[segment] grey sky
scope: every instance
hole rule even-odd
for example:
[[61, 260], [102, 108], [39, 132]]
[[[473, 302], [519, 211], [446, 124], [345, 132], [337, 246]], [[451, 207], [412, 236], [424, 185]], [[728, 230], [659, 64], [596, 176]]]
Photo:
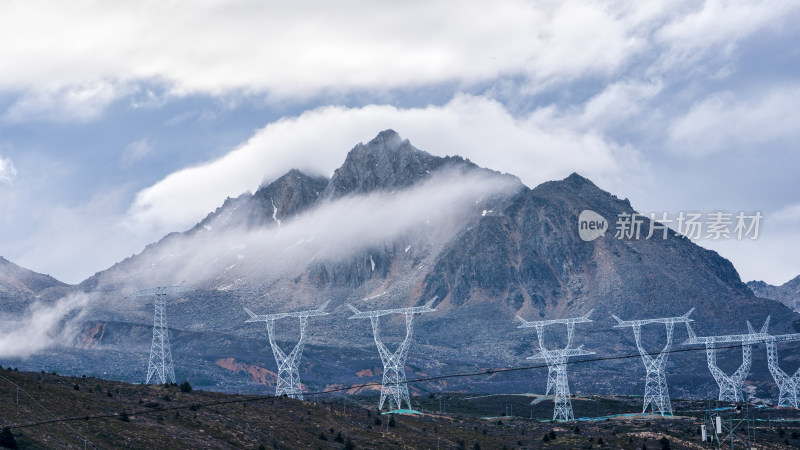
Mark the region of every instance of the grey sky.
[[577, 171], [644, 212], [717, 211], [761, 211], [765, 217], [758, 241], [698, 241], [732, 260], [744, 279], [782, 283], [800, 273], [800, 201], [799, 163], [800, 105], [800, 4], [791, 1], [583, 2], [349, 2], [273, 5], [261, 1], [148, 3], [34, 2], [0, 4], [0, 253], [14, 262], [74, 283], [137, 251], [168, 232], [187, 229], [231, 196], [235, 196], [293, 168], [329, 175], [353, 145], [391, 127], [419, 148], [435, 154], [459, 154], [487, 167], [516, 174], [530, 186]]

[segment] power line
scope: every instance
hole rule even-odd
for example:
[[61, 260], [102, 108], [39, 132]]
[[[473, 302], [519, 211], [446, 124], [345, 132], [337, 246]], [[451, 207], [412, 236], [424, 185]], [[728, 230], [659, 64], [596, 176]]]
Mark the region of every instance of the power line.
[[[0, 379], [4, 380], [17, 388], [17, 396], [20, 390], [31, 400], [33, 404], [39, 407], [55, 419], [51, 419], [52, 422], [61, 421], [55, 415], [40, 403], [30, 394], [24, 389], [16, 383], [5, 377], [0, 374]], [[79, 438], [83, 440], [85, 444], [89, 444], [96, 449], [99, 448], [87, 438], [73, 428], [68, 425], [69, 424], [64, 423], [64, 425], [71, 431], [76, 434]], [[6, 428], [19, 428], [13, 425]]]
[[[132, 416], [191, 409], [195, 409], [222, 405], [262, 401], [276, 398], [276, 396], [249, 396], [245, 398], [240, 398], [199, 403], [177, 406], [150, 408], [132, 412], [126, 412], [127, 416]], [[508, 368], [493, 368], [481, 371], [425, 377], [407, 380], [407, 383], [419, 383], [454, 378], [494, 375], [500, 373], [514, 372], [547, 368], [547, 364], [532, 365]], [[54, 423], [73, 421], [103, 419], [120, 417], [120, 413], [110, 413], [57, 418], [51, 413], [55, 418], [41, 421], [9, 426], [8, 428], [15, 429], [26, 428]], [[374, 386], [382, 386], [381, 382], [376, 381], [328, 389], [322, 391], [306, 392], [305, 395], [322, 395]], [[568, 365], [595, 362], [621, 360], [641, 357], [640, 353], [623, 355], [600, 357], [566, 361]], [[666, 353], [680, 353], [700, 351], [705, 351], [704, 347], [686, 348], [670, 350]], [[716, 347], [720, 349], [740, 348], [743, 344]], [[647, 355], [657, 355], [662, 352], [651, 352]]]

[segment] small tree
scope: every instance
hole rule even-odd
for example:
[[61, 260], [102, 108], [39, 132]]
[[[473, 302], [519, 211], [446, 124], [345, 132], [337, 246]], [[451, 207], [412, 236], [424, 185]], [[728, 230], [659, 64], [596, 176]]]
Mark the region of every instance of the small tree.
[[16, 440], [9, 428], [5, 427], [0, 434], [0, 447], [12, 449], [17, 449], [18, 447]]
[[344, 441], [343, 437], [340, 430], [335, 436], [334, 440], [337, 442], [341, 443], [345, 442]]
[[319, 436], [317, 437], [321, 440], [326, 441], [328, 440], [324, 433], [324, 431], [321, 431]]
[[396, 423], [395, 420], [394, 415], [391, 415], [389, 419], [388, 426], [391, 427], [396, 427]]
[[187, 380], [180, 384], [180, 388], [181, 392], [188, 393], [192, 391], [192, 387], [188, 380]]
[[659, 441], [661, 445], [662, 450], [670, 450], [670, 443], [668, 438], [666, 437], [662, 437]]
[[347, 450], [354, 450], [355, 448], [355, 447], [352, 441], [348, 438], [345, 443], [344, 449]]
[[129, 416], [127, 412], [123, 410], [119, 415], [119, 420], [125, 422], [129, 422], [130, 420]]

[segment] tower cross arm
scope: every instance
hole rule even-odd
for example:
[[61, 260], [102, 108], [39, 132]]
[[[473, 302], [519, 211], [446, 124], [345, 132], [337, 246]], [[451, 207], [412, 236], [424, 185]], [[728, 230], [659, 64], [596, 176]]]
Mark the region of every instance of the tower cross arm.
[[377, 317], [394, 314], [420, 314], [425, 313], [434, 312], [437, 311], [431, 307], [438, 297], [439, 296], [435, 296], [428, 301], [425, 305], [414, 307], [367, 311], [361, 311], [354, 306], [348, 303], [346, 305], [354, 314], [348, 318], [350, 319], [357, 319]]
[[688, 317], [696, 308], [691, 308], [687, 313], [681, 316], [673, 317], [636, 320], [630, 320], [626, 321], [621, 319], [612, 313], [612, 317], [617, 321], [617, 325], [613, 326], [616, 328], [635, 327], [655, 323], [671, 324], [678, 323], [686, 323], [694, 321]]
[[314, 310], [300, 311], [272, 314], [258, 315], [246, 308], [243, 308], [249, 317], [245, 322], [246, 323], [272, 321], [287, 317], [292, 317], [305, 318], [309, 317], [329, 315], [330, 313], [325, 311], [325, 309], [331, 301], [328, 300], [320, 307]]
[[539, 321], [527, 321], [517, 314], [516, 318], [522, 323], [517, 328], [522, 328], [541, 327], [556, 324], [567, 324], [567, 325], [592, 322], [590, 317], [594, 310], [593, 308], [584, 315], [579, 317], [559, 319], [551, 319]]
[[152, 288], [140, 289], [132, 293], [125, 296], [124, 298], [139, 297], [145, 297], [165, 295], [181, 293], [188, 292], [194, 290], [182, 285], [170, 286], [164, 286], [156, 287]]

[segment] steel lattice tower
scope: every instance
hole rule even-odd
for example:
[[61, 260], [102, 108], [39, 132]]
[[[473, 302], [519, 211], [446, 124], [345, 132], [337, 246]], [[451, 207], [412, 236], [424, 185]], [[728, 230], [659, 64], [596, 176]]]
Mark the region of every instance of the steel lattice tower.
[[157, 383], [165, 384], [169, 379], [172, 383], [176, 383], [173, 361], [170, 347], [166, 314], [166, 295], [185, 292], [190, 290], [182, 286], [169, 286], [141, 289], [125, 297], [154, 297], [154, 319], [152, 343], [145, 384], [149, 384], [153, 379]]
[[[355, 313], [349, 319], [370, 318], [375, 343], [378, 349], [384, 368], [379, 406], [380, 411], [388, 397], [389, 400], [389, 411], [402, 409], [402, 401], [406, 404], [409, 410], [411, 409], [410, 398], [406, 382], [406, 376], [404, 367], [413, 334], [413, 319], [415, 314], [420, 314], [436, 311], [430, 307], [438, 297], [434, 297], [423, 306], [406, 308], [372, 311], [360, 311], [351, 305], [346, 305]], [[390, 352], [380, 339], [379, 317], [391, 314], [405, 314], [406, 322], [406, 334], [405, 338], [395, 352]]]
[[790, 376], [779, 367], [779, 360], [777, 350], [777, 342], [800, 341], [800, 333], [772, 336], [767, 334], [768, 318], [761, 332], [769, 337], [764, 341], [766, 344], [769, 370], [772, 375], [779, 390], [778, 406], [800, 408], [800, 390], [800, 367], [795, 371], [794, 375]]
[[[315, 310], [267, 315], [257, 315], [245, 308], [246, 313], [251, 317], [244, 323], [261, 322], [266, 322], [269, 343], [274, 355], [278, 369], [278, 376], [276, 386], [276, 396], [286, 395], [291, 398], [303, 400], [302, 389], [299, 379], [299, 363], [301, 358], [305, 340], [305, 332], [308, 317], [328, 315], [329, 313], [324, 311], [330, 301], [326, 301], [319, 309]], [[300, 322], [300, 339], [288, 356], [283, 352], [274, 340], [274, 321], [285, 317], [298, 317]]]
[[[649, 407], [653, 412], [663, 415], [672, 415], [672, 410], [665, 373], [665, 367], [672, 343], [674, 326], [675, 323], [687, 323], [693, 320], [688, 317], [695, 309], [691, 308], [685, 315], [678, 317], [623, 321], [615, 315], [611, 316], [619, 323], [614, 328], [632, 327], [637, 348], [642, 358], [646, 371], [644, 401], [642, 414], [646, 413]], [[666, 328], [666, 343], [657, 357], [653, 358], [643, 347], [641, 343], [641, 326], [654, 323], [664, 323]]]
[[[576, 348], [572, 347], [574, 324], [592, 322], [589, 317], [594, 310], [590, 310], [586, 315], [577, 318], [557, 319], [529, 322], [518, 316], [516, 317], [523, 323], [518, 328], [536, 328], [540, 352], [526, 359], [544, 359], [548, 365], [548, 380], [546, 394], [554, 389], [554, 411], [553, 420], [573, 421], [574, 417], [571, 403], [566, 364], [569, 357], [592, 355], [596, 353], [583, 350], [582, 345]], [[549, 350], [545, 348], [543, 339], [545, 326], [564, 323], [567, 327], [567, 343], [564, 349], [556, 350]]]
[[[777, 350], [777, 340], [789, 340], [793, 341], [800, 340], [800, 335], [794, 334], [792, 335], [775, 336], [776, 340], [771, 340], [766, 342], [768, 360], [768, 367], [779, 389], [778, 406], [787, 407], [800, 408], [800, 403], [798, 402], [800, 395], [800, 367], [795, 371], [794, 375], [790, 376], [779, 367], [779, 362]], [[792, 339], [781, 339], [779, 338], [792, 336]]]
[[[759, 333], [755, 332], [748, 320], [747, 325], [749, 330], [749, 334], [701, 337], [696, 336], [689, 323], [686, 323], [689, 338], [683, 345], [705, 344], [706, 350], [708, 367], [719, 387], [718, 401], [741, 402], [745, 401], [742, 389], [752, 364], [752, 345], [766, 341], [769, 337], [766, 332], [768, 326], [769, 318], [767, 320]], [[732, 375], [726, 375], [717, 365], [716, 349], [717, 344], [730, 344], [732, 343], [741, 343], [742, 349], [742, 364]]]

